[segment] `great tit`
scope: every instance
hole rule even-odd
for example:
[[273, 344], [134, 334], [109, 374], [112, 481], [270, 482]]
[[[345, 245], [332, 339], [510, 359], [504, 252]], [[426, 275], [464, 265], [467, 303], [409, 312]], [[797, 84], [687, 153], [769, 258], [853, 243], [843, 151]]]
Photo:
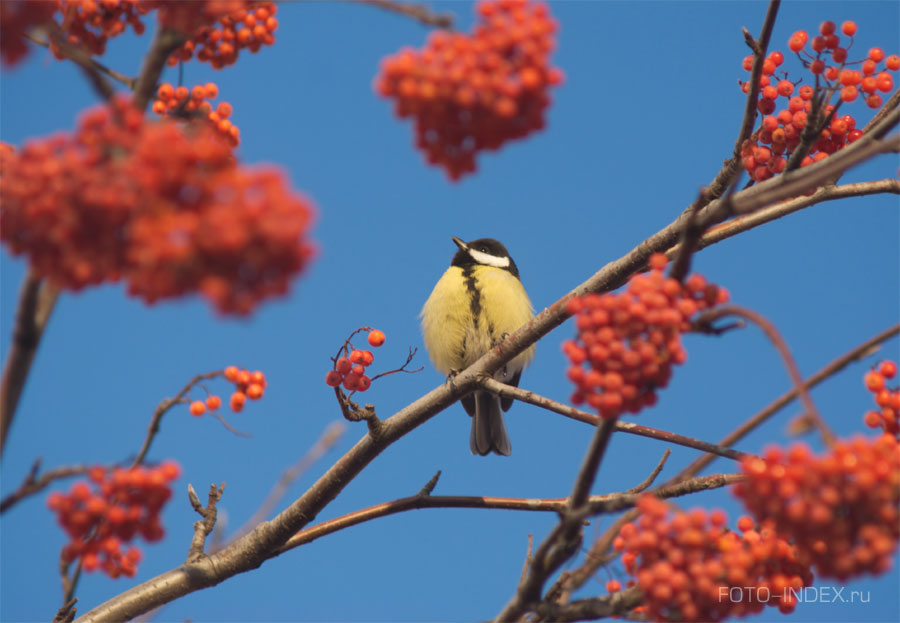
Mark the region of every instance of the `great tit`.
[[[533, 308], [519, 278], [518, 269], [504, 245], [494, 239], [484, 238], [468, 242], [452, 237], [458, 249], [452, 259], [450, 266], [438, 281], [422, 309], [421, 318], [425, 345], [436, 368], [449, 377], [466, 368], [533, 317]], [[511, 448], [502, 413], [511, 407], [512, 398], [502, 399], [490, 392], [478, 390], [463, 397], [461, 401], [471, 419], [470, 449], [473, 454], [486, 455], [490, 452], [506, 456], [510, 455]], [[495, 379], [517, 387], [523, 368], [533, 359], [535, 348], [531, 346], [511, 360], [495, 374]]]

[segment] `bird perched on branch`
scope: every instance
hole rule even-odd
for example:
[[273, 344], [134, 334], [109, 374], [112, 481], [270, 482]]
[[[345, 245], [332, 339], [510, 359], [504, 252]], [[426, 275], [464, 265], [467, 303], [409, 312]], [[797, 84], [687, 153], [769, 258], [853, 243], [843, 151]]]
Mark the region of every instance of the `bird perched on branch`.
[[[491, 238], [484, 238], [467, 242], [451, 237], [458, 248], [449, 267], [438, 281], [422, 309], [421, 318], [425, 345], [436, 368], [445, 375], [451, 376], [469, 366], [510, 334], [533, 318], [532, 305], [520, 280], [517, 267], [503, 244]], [[485, 455], [491, 452], [506, 456], [512, 452], [502, 413], [510, 408], [513, 399], [503, 398], [484, 390], [477, 390], [460, 399], [471, 420], [470, 449], [473, 454]], [[517, 387], [523, 369], [533, 358], [535, 349], [533, 345], [510, 361], [493, 376], [498, 380]]]

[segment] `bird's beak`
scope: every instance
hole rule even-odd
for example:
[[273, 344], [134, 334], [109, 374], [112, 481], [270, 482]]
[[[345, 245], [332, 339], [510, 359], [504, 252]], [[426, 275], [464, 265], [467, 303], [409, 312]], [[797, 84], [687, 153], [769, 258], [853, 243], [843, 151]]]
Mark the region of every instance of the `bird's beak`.
[[460, 250], [468, 250], [468, 247], [466, 243], [458, 237], [452, 236], [451, 238], [452, 240], [457, 246]]

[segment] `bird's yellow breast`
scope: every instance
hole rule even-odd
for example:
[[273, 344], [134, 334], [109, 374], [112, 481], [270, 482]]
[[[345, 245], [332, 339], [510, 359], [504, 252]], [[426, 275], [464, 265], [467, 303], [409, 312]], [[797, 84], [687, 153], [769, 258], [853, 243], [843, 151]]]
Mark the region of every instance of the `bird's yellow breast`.
[[[534, 317], [531, 304], [521, 282], [507, 270], [490, 266], [476, 265], [464, 269], [452, 265], [437, 283], [422, 310], [422, 325], [425, 344], [436, 368], [445, 374], [467, 367], [500, 341]], [[520, 370], [534, 357], [533, 345], [505, 366], [510, 371]]]

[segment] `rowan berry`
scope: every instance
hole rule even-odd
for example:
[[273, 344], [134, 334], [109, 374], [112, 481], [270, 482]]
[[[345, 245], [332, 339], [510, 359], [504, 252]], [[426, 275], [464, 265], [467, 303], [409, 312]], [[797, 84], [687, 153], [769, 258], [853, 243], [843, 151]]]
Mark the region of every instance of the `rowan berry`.
[[243, 408], [246, 401], [246, 394], [241, 391], [235, 391], [231, 396], [230, 400], [229, 405], [232, 411], [236, 412], [240, 412]]
[[195, 416], [201, 416], [206, 410], [206, 404], [202, 401], [193, 401], [190, 405], [189, 409], [191, 414]]
[[385, 340], [385, 335], [382, 331], [378, 330], [373, 330], [369, 332], [368, 343], [373, 347], [379, 347], [384, 344]]
[[212, 411], [219, 409], [221, 406], [221, 398], [216, 395], [211, 395], [206, 399], [205, 404], [208, 409]]
[[885, 60], [885, 66], [888, 70], [895, 71], [900, 70], [900, 56], [896, 55], [889, 55]]
[[240, 370], [237, 366], [227, 366], [224, 371], [224, 376], [228, 381], [233, 382], [237, 382], [238, 377]]
[[326, 384], [332, 387], [336, 387], [340, 385], [343, 381], [343, 377], [342, 373], [337, 370], [329, 370], [326, 375]]
[[884, 51], [880, 48], [874, 47], [869, 50], [867, 58], [877, 63], [882, 61], [884, 59], [885, 55]]
[[251, 383], [247, 388], [246, 393], [247, 397], [253, 400], [260, 399], [263, 395], [264, 391], [262, 385], [255, 383]]
[[847, 20], [843, 22], [841, 26], [841, 32], [845, 35], [851, 37], [855, 34], [857, 30], [857, 26], [855, 22]]
[[367, 376], [363, 374], [359, 378], [356, 385], [356, 390], [362, 392], [366, 391], [371, 385], [371, 379]]

